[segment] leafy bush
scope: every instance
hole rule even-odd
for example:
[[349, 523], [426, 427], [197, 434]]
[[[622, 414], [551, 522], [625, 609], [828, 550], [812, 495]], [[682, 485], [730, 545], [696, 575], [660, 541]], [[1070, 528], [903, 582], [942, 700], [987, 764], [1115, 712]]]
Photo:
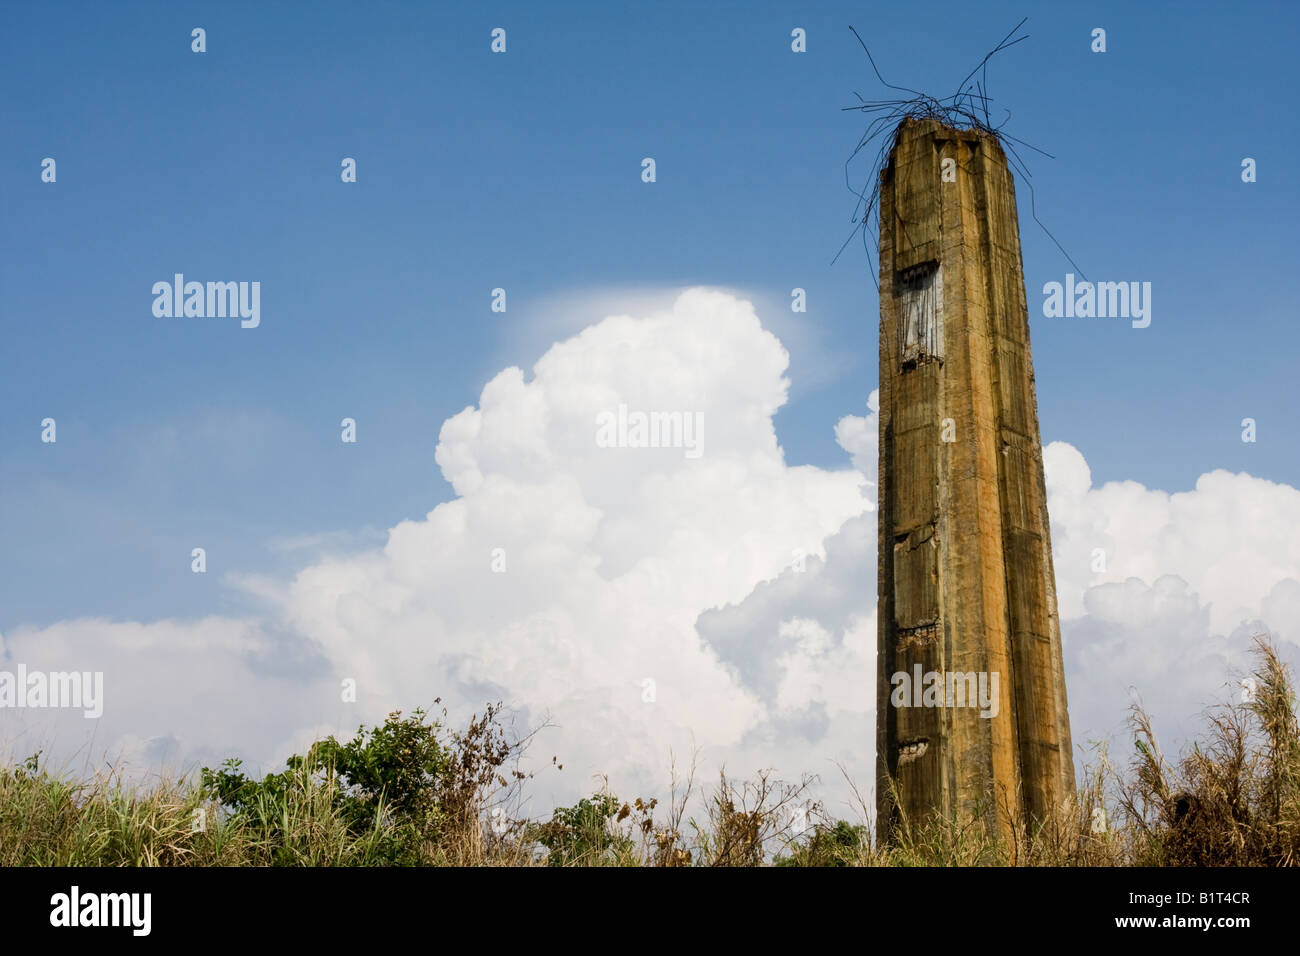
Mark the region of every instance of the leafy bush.
[[814, 827], [805, 842], [792, 844], [788, 855], [779, 855], [774, 862], [778, 866], [845, 867], [856, 861], [863, 850], [871, 848], [868, 827], [861, 825], [855, 825], [845, 820], [839, 820], [830, 826], [819, 824]]
[[[448, 837], [468, 837], [469, 844], [481, 847], [481, 812], [494, 791], [511, 785], [500, 769], [520, 748], [507, 740], [498, 720], [500, 706], [490, 706], [482, 716], [473, 718], [465, 732], [447, 733], [444, 723], [418, 708], [404, 719], [400, 711], [389, 714], [384, 724], [367, 730], [364, 726], [347, 743], [328, 737], [312, 745], [306, 754], [289, 757], [284, 771], [255, 780], [242, 773], [240, 760], [228, 758], [218, 770], [201, 769], [202, 791], [236, 817], [252, 818], [270, 833], [273, 842], [285, 836], [290, 808], [308, 802], [309, 795], [324, 795], [328, 810], [336, 816], [353, 839], [369, 835], [371, 856], [381, 862], [412, 863], [420, 861], [422, 844], [446, 842]], [[517, 782], [526, 776], [516, 771], [512, 775]]]
[[[633, 812], [632, 807], [608, 793], [601, 793], [581, 800], [573, 806], [554, 809], [550, 822], [534, 825], [529, 832], [530, 837], [547, 850], [546, 863], [551, 866], [586, 865], [625, 861], [635, 851], [635, 842], [628, 832], [618, 826]], [[646, 814], [654, 806], [644, 804], [638, 798], [636, 808], [646, 807]]]

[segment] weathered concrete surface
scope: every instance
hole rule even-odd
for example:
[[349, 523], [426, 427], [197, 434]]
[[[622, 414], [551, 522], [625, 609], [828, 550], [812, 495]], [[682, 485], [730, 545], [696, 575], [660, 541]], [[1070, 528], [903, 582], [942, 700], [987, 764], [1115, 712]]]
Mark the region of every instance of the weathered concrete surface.
[[[901, 125], [881, 183], [877, 794], [880, 825], [886, 838], [902, 812], [914, 823], [937, 811], [949, 817], [976, 814], [1005, 834], [1074, 797], [1074, 776], [1014, 186], [1004, 153], [993, 136], [910, 118]], [[920, 664], [921, 672], [998, 673], [996, 715], [985, 717], [973, 706], [893, 706], [893, 676]], [[944, 159], [953, 159], [952, 181], [943, 181]]]

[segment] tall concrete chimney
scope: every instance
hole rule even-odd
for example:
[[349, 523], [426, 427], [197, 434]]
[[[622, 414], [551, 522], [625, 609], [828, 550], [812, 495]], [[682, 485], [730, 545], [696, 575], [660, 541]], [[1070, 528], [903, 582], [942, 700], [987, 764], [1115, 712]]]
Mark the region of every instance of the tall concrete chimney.
[[955, 129], [935, 119], [907, 119], [900, 125], [880, 185], [880, 307], [877, 801], [879, 831], [886, 840], [903, 819], [917, 826], [936, 813], [951, 819], [978, 815], [990, 829], [1008, 835], [1074, 798], [1074, 774], [1014, 183], [998, 139], [985, 131]]

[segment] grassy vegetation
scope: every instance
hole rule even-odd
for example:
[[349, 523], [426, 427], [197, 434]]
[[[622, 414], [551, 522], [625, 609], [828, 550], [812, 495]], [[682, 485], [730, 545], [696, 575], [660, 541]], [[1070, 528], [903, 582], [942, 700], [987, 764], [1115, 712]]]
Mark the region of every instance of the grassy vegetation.
[[1027, 838], [1006, 844], [972, 818], [905, 822], [894, 845], [874, 843], [863, 800], [859, 822], [832, 818], [810, 795], [813, 778], [787, 784], [765, 773], [739, 783], [722, 774], [710, 789], [674, 779], [666, 807], [652, 800], [623, 801], [605, 788], [538, 821], [517, 814], [529, 776], [516, 768], [529, 739], [508, 739], [496, 706], [455, 732], [425, 711], [390, 715], [385, 723], [341, 742], [329, 737], [289, 760], [284, 771], [253, 780], [234, 759], [190, 778], [133, 788], [111, 774], [80, 781], [50, 772], [37, 757], [0, 769], [0, 865], [94, 866], [265, 865], [840, 866], [1084, 865], [1119, 866], [1295, 865], [1300, 858], [1300, 742], [1293, 679], [1268, 640], [1256, 639], [1256, 669], [1244, 698], [1208, 711], [1205, 735], [1171, 763], [1162, 756], [1147, 714], [1135, 706], [1130, 718], [1135, 747], [1128, 765], [1115, 766], [1103, 752], [1090, 769], [1073, 806], [1034, 826]]

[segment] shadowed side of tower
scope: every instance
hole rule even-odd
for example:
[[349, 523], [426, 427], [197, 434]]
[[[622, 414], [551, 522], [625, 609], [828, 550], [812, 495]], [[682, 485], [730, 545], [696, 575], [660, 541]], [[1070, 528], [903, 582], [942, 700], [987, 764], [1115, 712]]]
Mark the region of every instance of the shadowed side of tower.
[[978, 815], [1002, 832], [1041, 817], [1074, 797], [1074, 774], [1013, 179], [997, 137], [978, 130], [957, 130], [931, 118], [901, 123], [880, 186], [880, 324], [877, 765], [878, 822], [885, 840], [904, 814], [914, 824], [937, 812], [947, 817]]

